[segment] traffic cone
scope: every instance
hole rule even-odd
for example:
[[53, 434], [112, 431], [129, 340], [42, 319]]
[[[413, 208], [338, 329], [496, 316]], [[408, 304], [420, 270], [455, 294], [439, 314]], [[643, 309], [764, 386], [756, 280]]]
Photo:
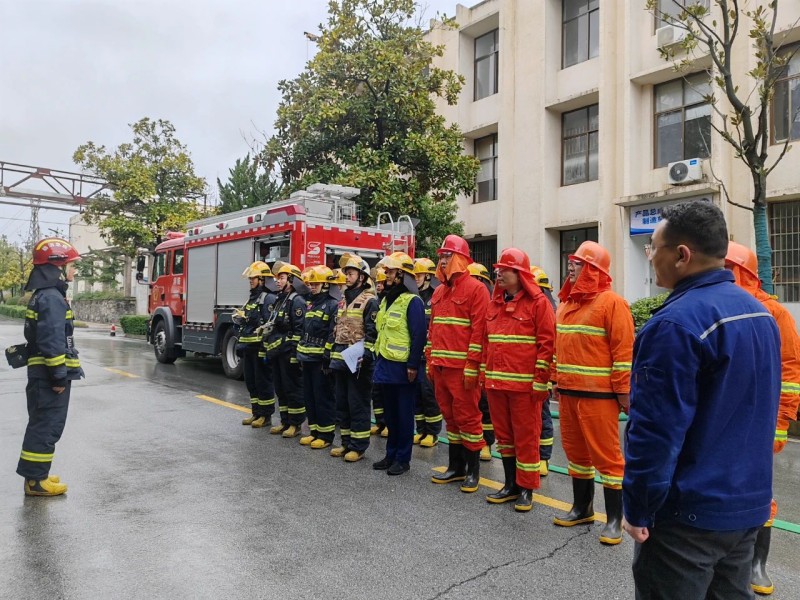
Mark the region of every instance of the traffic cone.
[[116, 335], [116, 327], [112, 322], [110, 330], [110, 335], [111, 337], [115, 337]]

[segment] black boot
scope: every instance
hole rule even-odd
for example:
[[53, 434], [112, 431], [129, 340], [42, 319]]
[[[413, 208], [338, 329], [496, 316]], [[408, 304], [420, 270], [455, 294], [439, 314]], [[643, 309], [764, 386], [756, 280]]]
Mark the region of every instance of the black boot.
[[580, 524], [594, 522], [593, 500], [594, 492], [594, 479], [579, 479], [572, 476], [573, 494], [573, 505], [569, 513], [564, 517], [554, 517], [554, 524], [561, 526], [568, 527]]
[[608, 545], [618, 545], [622, 540], [622, 531], [621, 527], [622, 515], [622, 489], [603, 488], [607, 518], [607, 522], [601, 532], [599, 539], [601, 543]]
[[774, 585], [766, 570], [766, 565], [770, 546], [771, 536], [771, 527], [762, 527], [757, 534], [754, 551], [751, 574], [751, 586], [754, 592], [760, 595], [769, 595], [773, 593], [774, 589]]
[[529, 512], [532, 508], [532, 502], [533, 490], [524, 488], [520, 488], [520, 493], [514, 507], [515, 511], [520, 512]]
[[505, 477], [505, 486], [500, 490], [487, 496], [487, 502], [497, 504], [515, 500], [519, 497], [520, 491], [516, 483], [516, 457], [503, 457], [502, 460]]
[[451, 442], [448, 447], [449, 461], [447, 470], [443, 473], [439, 474], [435, 474], [431, 477], [433, 483], [443, 484], [458, 481], [464, 481], [466, 473], [464, 454], [463, 448], [461, 444], [454, 444]]
[[465, 449], [463, 451], [466, 457], [466, 475], [460, 489], [463, 493], [472, 493], [478, 490], [479, 482], [479, 469], [480, 451], [474, 451]]

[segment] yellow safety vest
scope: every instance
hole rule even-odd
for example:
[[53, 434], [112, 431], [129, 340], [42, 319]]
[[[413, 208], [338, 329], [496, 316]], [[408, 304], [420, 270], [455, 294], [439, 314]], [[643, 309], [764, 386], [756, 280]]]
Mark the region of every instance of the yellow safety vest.
[[410, 355], [411, 338], [407, 321], [407, 309], [411, 301], [416, 297], [412, 293], [402, 293], [388, 309], [385, 297], [381, 302], [376, 321], [378, 334], [375, 346], [376, 353], [388, 360], [398, 362], [406, 362]]

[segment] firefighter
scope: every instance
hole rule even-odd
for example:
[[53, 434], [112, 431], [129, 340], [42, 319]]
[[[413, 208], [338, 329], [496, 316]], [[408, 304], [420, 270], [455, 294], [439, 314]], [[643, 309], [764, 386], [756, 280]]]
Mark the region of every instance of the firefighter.
[[[549, 461], [552, 456], [552, 451], [554, 439], [554, 430], [550, 402], [552, 395], [552, 384], [548, 384], [548, 397], [544, 399], [542, 406], [542, 428], [540, 442], [540, 458], [541, 462], [540, 471], [540, 477], [546, 477], [549, 472]], [[557, 305], [552, 293], [552, 286], [546, 273], [539, 266], [531, 265], [531, 271], [535, 281], [548, 300], [555, 314]]]
[[281, 423], [269, 429], [271, 434], [281, 434], [286, 438], [295, 437], [301, 433], [301, 426], [305, 418], [305, 409], [303, 395], [303, 383], [301, 369], [296, 354], [297, 345], [302, 335], [306, 308], [304, 296], [310, 292], [301, 279], [302, 275], [299, 267], [278, 261], [272, 266], [279, 292], [275, 305], [275, 315], [272, 330], [268, 335], [265, 344], [267, 357], [272, 364], [274, 383], [279, 404]]
[[[380, 435], [385, 438], [388, 437], [388, 430], [386, 427], [384, 416], [384, 410], [382, 398], [380, 391], [380, 386], [373, 385], [372, 390], [372, 406], [374, 418], [374, 423], [371, 427], [370, 431], [371, 435]], [[378, 305], [384, 296], [384, 291], [386, 278], [386, 274], [384, 268], [379, 266], [373, 269], [373, 280], [375, 284]]]
[[345, 274], [341, 268], [337, 268], [332, 270], [334, 278], [331, 282], [331, 285], [335, 285], [343, 295], [347, 287], [347, 280]]
[[61, 238], [46, 238], [38, 242], [33, 249], [33, 267], [25, 287], [32, 295], [27, 306], [24, 333], [27, 344], [27, 377], [26, 395], [29, 419], [16, 472], [24, 478], [24, 494], [30, 496], [56, 496], [66, 493], [67, 487], [58, 477], [49, 475], [56, 444], [62, 435], [66, 420], [71, 392], [71, 382], [84, 376], [73, 341], [73, 315], [66, 297], [67, 284], [73, 280], [75, 271], [73, 263], [81, 258], [76, 248]]
[[478, 380], [489, 295], [485, 286], [468, 275], [468, 266], [471, 262], [469, 247], [464, 239], [456, 235], [447, 235], [438, 253], [437, 277], [444, 283], [435, 290], [432, 300], [432, 317], [429, 335], [430, 343], [427, 360], [429, 372], [446, 424], [449, 447], [448, 467], [444, 473], [433, 475], [432, 482], [442, 484], [462, 480], [461, 491], [467, 493], [477, 492], [479, 479], [479, 455], [484, 443], [480, 408], [480, 390]]
[[[374, 364], [374, 346], [377, 335], [376, 320], [379, 306], [371, 282], [369, 264], [356, 254], [346, 253], [341, 258], [339, 264], [346, 278], [347, 287], [339, 303], [336, 326], [331, 335], [332, 349], [330, 356], [330, 367], [334, 373], [336, 392], [336, 421], [340, 428], [341, 446], [330, 450], [331, 457], [343, 457], [346, 462], [356, 462], [362, 458], [370, 443], [370, 405], [372, 393], [372, 379]], [[363, 344], [363, 353], [355, 372], [351, 371], [341, 353], [359, 342]]]
[[[733, 272], [737, 284], [758, 299], [776, 320], [781, 338], [781, 390], [777, 424], [773, 449], [775, 454], [780, 453], [787, 442], [789, 422], [796, 420], [800, 403], [800, 338], [795, 321], [791, 315], [776, 299], [763, 290], [758, 275], [758, 261], [754, 252], [741, 244], [729, 242], [725, 266]], [[774, 585], [766, 570], [766, 566], [770, 545], [772, 524], [777, 513], [777, 504], [773, 498], [770, 520], [759, 531], [756, 540], [751, 572], [751, 586], [754, 592], [763, 595], [773, 594]]]
[[[479, 405], [482, 415], [482, 424], [483, 436], [485, 444], [480, 453], [480, 459], [483, 461], [491, 461], [492, 457], [491, 448], [496, 441], [494, 427], [492, 423], [486, 390], [482, 388]], [[488, 269], [484, 265], [474, 262], [468, 266], [468, 271], [471, 276], [480, 281], [486, 286], [491, 297], [493, 290], [493, 283]]]
[[413, 443], [415, 394], [426, 336], [424, 305], [417, 295], [412, 258], [401, 252], [396, 252], [382, 259], [386, 272], [386, 292], [381, 302], [377, 320], [378, 335], [375, 346], [376, 362], [373, 379], [376, 386], [380, 386], [385, 404], [385, 411], [388, 433], [385, 457], [372, 465], [374, 470], [386, 470], [388, 475], [401, 475], [409, 470]]
[[[423, 447], [433, 447], [438, 443], [441, 430], [442, 415], [436, 399], [433, 387], [426, 375], [426, 366], [423, 362], [418, 378], [419, 382], [417, 391], [415, 411], [416, 433], [412, 442]], [[436, 277], [436, 264], [428, 258], [415, 258], [414, 263], [414, 270], [415, 280], [420, 296], [425, 306], [426, 326], [430, 328], [431, 301], [434, 291], [441, 284]]]
[[498, 440], [497, 447], [502, 458], [505, 480], [504, 488], [486, 497], [489, 503], [503, 503], [516, 500], [514, 509], [519, 512], [531, 511], [533, 491], [540, 486], [540, 467], [539, 444], [541, 432], [541, 405], [547, 397], [550, 370], [555, 338], [555, 316], [548, 301], [531, 275], [529, 256], [517, 248], [508, 248], [502, 252], [499, 261], [494, 265], [497, 275], [497, 281], [486, 317], [486, 333], [483, 343], [484, 386], [486, 390]]
[[621, 542], [623, 456], [621, 452], [618, 424], [619, 410], [628, 410], [634, 326], [631, 311], [626, 301], [611, 290], [610, 254], [594, 241], [585, 241], [568, 259], [568, 277], [559, 294], [561, 302], [557, 310], [557, 332], [553, 376], [555, 397], [559, 402], [562, 443], [568, 462], [568, 469], [573, 484], [573, 506], [566, 516], [553, 518], [556, 525], [567, 527], [594, 521], [593, 503], [595, 469], [599, 474], [604, 492], [607, 520], [600, 536], [601, 543], [615, 545]]
[[262, 261], [255, 261], [243, 271], [242, 277], [249, 279], [250, 293], [248, 301], [234, 316], [234, 322], [237, 327], [238, 339], [237, 350], [241, 355], [243, 363], [243, 373], [251, 404], [252, 414], [241, 423], [258, 429], [270, 423], [275, 406], [275, 395], [271, 368], [265, 364], [266, 352], [262, 344], [261, 327], [269, 322], [277, 298], [273, 275], [268, 265]]
[[335, 402], [328, 379], [325, 355], [329, 348], [328, 340], [335, 324], [339, 293], [338, 287], [334, 283], [335, 277], [330, 267], [319, 265], [307, 269], [305, 283], [309, 289], [302, 336], [297, 347], [297, 357], [302, 366], [303, 386], [303, 394], [310, 435], [301, 437], [300, 444], [316, 449], [326, 448], [332, 443], [335, 431]]

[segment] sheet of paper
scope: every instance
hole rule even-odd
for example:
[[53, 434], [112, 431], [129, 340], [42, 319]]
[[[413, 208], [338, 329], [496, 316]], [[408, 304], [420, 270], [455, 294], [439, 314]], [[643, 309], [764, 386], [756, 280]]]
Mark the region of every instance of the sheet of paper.
[[341, 352], [341, 354], [347, 366], [353, 374], [357, 372], [359, 361], [362, 357], [365, 349], [363, 339], [350, 346]]

